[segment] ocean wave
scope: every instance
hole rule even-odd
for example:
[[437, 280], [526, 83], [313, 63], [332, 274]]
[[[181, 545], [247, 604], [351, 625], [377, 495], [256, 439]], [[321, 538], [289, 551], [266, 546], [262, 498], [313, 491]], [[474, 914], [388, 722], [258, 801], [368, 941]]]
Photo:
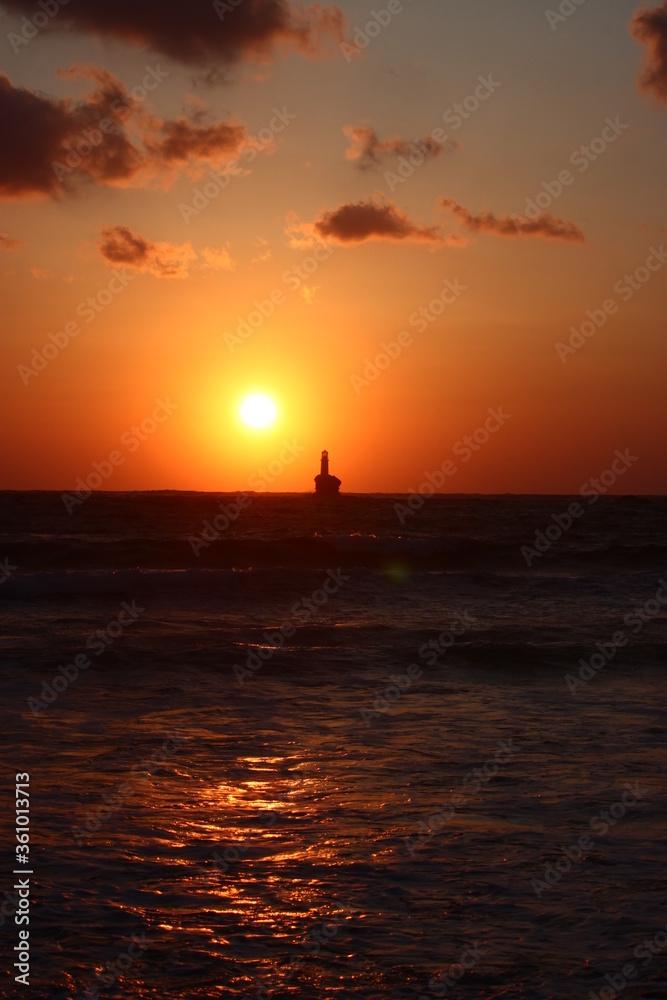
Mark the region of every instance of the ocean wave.
[[257, 537], [224, 537], [208, 542], [198, 537], [129, 537], [99, 538], [53, 536], [6, 545], [4, 552], [19, 571], [82, 570], [242, 570], [280, 567], [288, 569], [364, 568], [377, 571], [420, 570], [465, 571], [500, 571], [511, 574], [598, 570], [610, 571], [663, 569], [667, 564], [667, 545], [619, 542], [613, 539], [591, 545], [589, 541], [565, 538], [545, 552], [534, 555], [528, 565], [521, 545], [514, 539], [451, 534], [428, 537], [361, 534], [320, 534], [277, 538]]
[[351, 587], [359, 596], [384, 584], [393, 592], [398, 584], [420, 581], [419, 591], [445, 594], [500, 598], [529, 589], [533, 597], [558, 600], [566, 596], [608, 595], [615, 598], [642, 588], [652, 588], [656, 579], [655, 569], [581, 573], [546, 571], [542, 573], [508, 567], [504, 570], [452, 568], [435, 568], [432, 559], [425, 566], [421, 558], [417, 567], [407, 562], [356, 560], [354, 565], [346, 565], [339, 550], [328, 564], [301, 565], [259, 564], [246, 568], [230, 567], [151, 568], [42, 569], [14, 573], [0, 585], [0, 601], [84, 597], [89, 599], [133, 595], [194, 595], [216, 594], [224, 596], [275, 599], [277, 595], [293, 592], [307, 594], [321, 586], [323, 571], [340, 568], [347, 576], [346, 589]]

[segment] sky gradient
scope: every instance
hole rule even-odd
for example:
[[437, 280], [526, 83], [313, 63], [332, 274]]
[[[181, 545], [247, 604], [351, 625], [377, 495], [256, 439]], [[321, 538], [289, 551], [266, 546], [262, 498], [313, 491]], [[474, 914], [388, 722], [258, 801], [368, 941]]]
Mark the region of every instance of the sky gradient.
[[[271, 0], [190, 4], [175, 14], [156, 4], [46, 3], [1, 0], [0, 116], [7, 139], [0, 154], [0, 249], [5, 357], [1, 378], [7, 410], [0, 488], [70, 490], [97, 470], [104, 489], [246, 490], [261, 469], [273, 468], [270, 490], [309, 491], [324, 447], [344, 492], [409, 492], [450, 459], [457, 467], [442, 489], [452, 493], [575, 493], [628, 449], [635, 459], [610, 492], [664, 494], [665, 243], [664, 114], [667, 97], [667, 6], [612, 0], [542, 5], [509, 0], [347, 2], [306, 9]], [[270, 430], [250, 431], [237, 418], [241, 399], [263, 391], [278, 403], [279, 419]]]

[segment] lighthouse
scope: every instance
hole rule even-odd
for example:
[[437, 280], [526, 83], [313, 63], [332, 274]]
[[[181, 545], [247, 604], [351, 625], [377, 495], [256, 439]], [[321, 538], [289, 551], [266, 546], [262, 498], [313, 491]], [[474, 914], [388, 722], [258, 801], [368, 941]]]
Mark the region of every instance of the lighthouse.
[[337, 477], [330, 475], [329, 470], [329, 460], [328, 451], [324, 450], [321, 456], [321, 467], [320, 474], [315, 477], [316, 494], [323, 496], [331, 496], [338, 495], [340, 490], [341, 482]]

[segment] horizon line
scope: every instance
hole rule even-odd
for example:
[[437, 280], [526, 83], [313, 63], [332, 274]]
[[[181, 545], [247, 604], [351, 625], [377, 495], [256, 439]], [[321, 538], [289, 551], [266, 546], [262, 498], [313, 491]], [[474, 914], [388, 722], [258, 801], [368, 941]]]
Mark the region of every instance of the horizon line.
[[[206, 489], [194, 490], [166, 488], [154, 489], [92, 490], [89, 495], [113, 495], [118, 496], [138, 494], [191, 494], [236, 496], [242, 494], [256, 497], [267, 496], [317, 497], [319, 503], [322, 499], [313, 491], [284, 491], [222, 490]], [[436, 492], [428, 495], [429, 498], [438, 497], [459, 498], [540, 497], [581, 497], [581, 492], [567, 493], [548, 492], [544, 493], [522, 492], [482, 493], [478, 492], [462, 493], [450, 493]], [[386, 492], [350, 492], [337, 494], [336, 498], [330, 498], [334, 503], [338, 498], [351, 497], [411, 497], [415, 495], [415, 491], [407, 492], [390, 491]], [[0, 495], [9, 494], [52, 493], [58, 495], [74, 492], [71, 488], [65, 490], [52, 488], [0, 488]], [[667, 491], [660, 493], [647, 493], [639, 492], [598, 494], [598, 499], [611, 498], [633, 498], [642, 497], [659, 499], [667, 496]]]

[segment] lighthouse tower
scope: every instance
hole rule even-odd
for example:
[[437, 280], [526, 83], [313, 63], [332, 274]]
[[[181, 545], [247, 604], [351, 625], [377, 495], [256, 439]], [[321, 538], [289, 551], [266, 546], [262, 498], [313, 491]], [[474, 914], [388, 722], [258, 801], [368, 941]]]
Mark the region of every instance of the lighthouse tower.
[[324, 450], [321, 456], [321, 469], [320, 474], [315, 477], [316, 494], [322, 496], [331, 496], [338, 495], [340, 490], [341, 482], [338, 478], [329, 474], [329, 460], [328, 451]]

